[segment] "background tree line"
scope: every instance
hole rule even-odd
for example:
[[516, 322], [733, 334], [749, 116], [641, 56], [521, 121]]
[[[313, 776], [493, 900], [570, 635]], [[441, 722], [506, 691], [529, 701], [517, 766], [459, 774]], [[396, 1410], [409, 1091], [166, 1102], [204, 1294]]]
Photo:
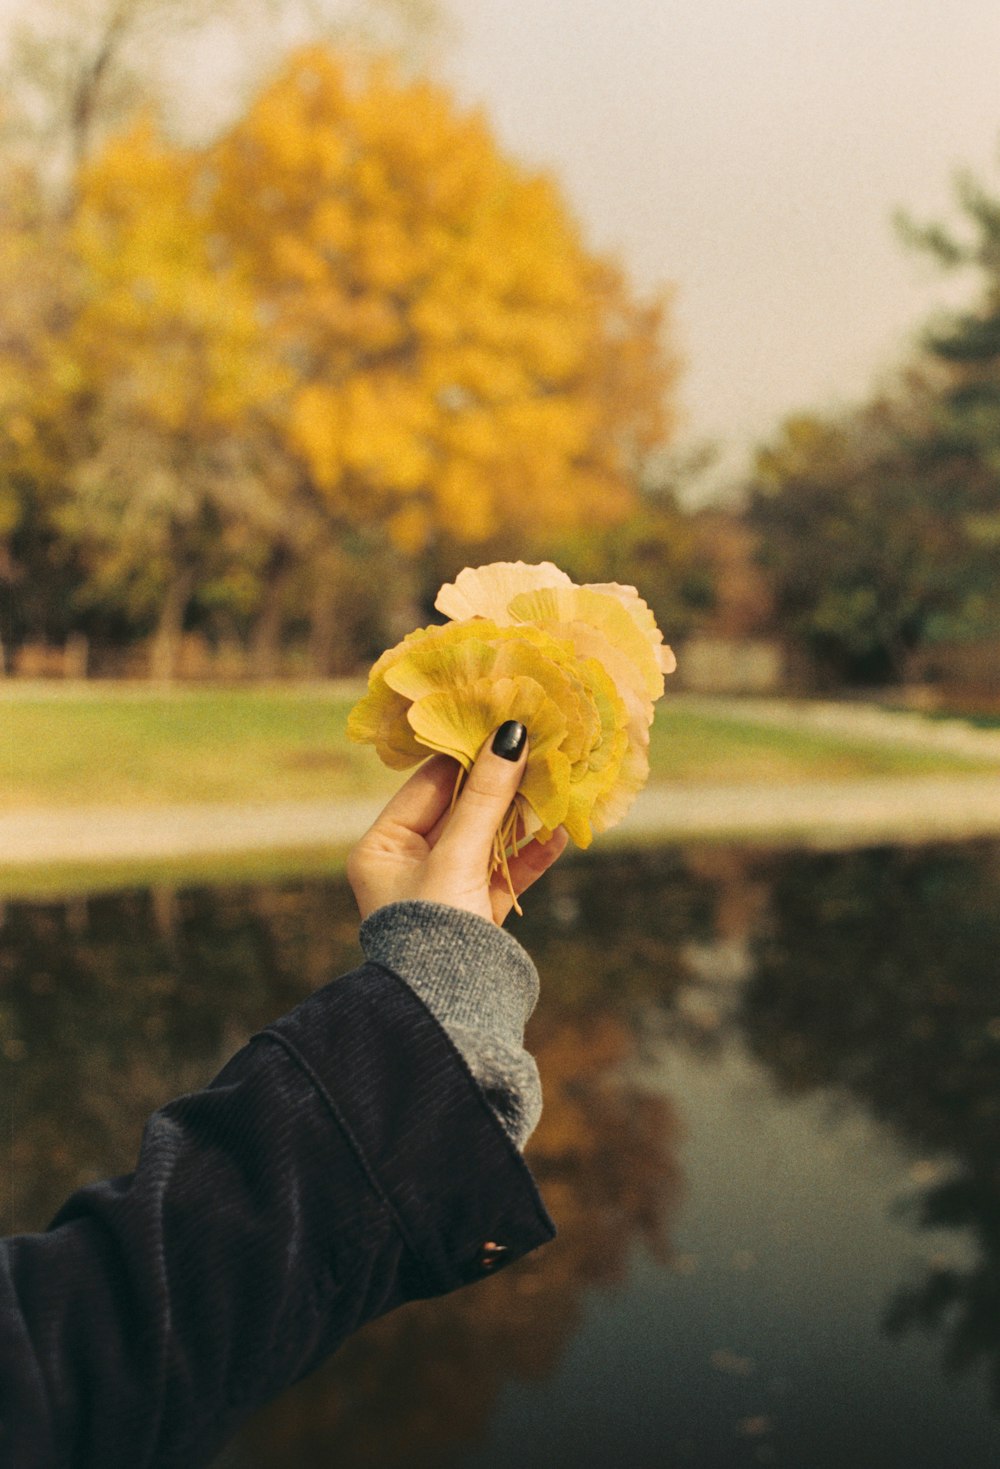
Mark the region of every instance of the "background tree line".
[[[899, 369], [894, 382], [849, 410], [831, 415], [792, 416], [757, 457], [755, 478], [749, 488], [746, 513], [772, 591], [774, 621], [805, 651], [820, 678], [831, 683], [890, 684], [916, 670], [946, 678], [966, 646], [982, 648], [983, 676], [996, 667], [1000, 638], [1000, 261], [1000, 201], [969, 176], [958, 182], [956, 228], [899, 222], [906, 241], [931, 255], [942, 268], [972, 275], [970, 307], [940, 316], [924, 329], [912, 358]], [[1000, 678], [993, 672], [993, 692], [1000, 692]]]
[[152, 675], [170, 677], [185, 628], [242, 649], [253, 674], [274, 674], [290, 641], [299, 649], [299, 668], [320, 674], [348, 670], [427, 608], [438, 583], [468, 561], [505, 555], [579, 558], [603, 546], [618, 563], [662, 561], [654, 576], [665, 622], [685, 621], [708, 595], [698, 550], [669, 489], [648, 468], [673, 434], [677, 360], [669, 344], [669, 293], [643, 300], [614, 263], [589, 251], [555, 184], [504, 157], [482, 116], [461, 111], [444, 89], [370, 46], [321, 38], [286, 55], [225, 127], [206, 142], [179, 142], [129, 46], [137, 34], [203, 19], [213, 9], [190, 0], [92, 0], [82, 26], [63, 32], [62, 65], [40, 64], [41, 22], [16, 53], [0, 190], [0, 573], [7, 585], [4, 643], [62, 643], [74, 632], [105, 651], [143, 644]]
[[[428, 65], [443, 18], [427, 0], [49, 0], [30, 9], [12, 47], [0, 105], [0, 646], [7, 669], [25, 646], [88, 647], [91, 672], [175, 673], [185, 633], [215, 654], [206, 671], [257, 674], [351, 672], [429, 612], [435, 588], [464, 564], [504, 557], [553, 558], [579, 579], [637, 583], [675, 642], [700, 629], [785, 643], [812, 684], [889, 684], [948, 664], [956, 648], [1000, 641], [1000, 603], [995, 574], [1000, 524], [1000, 202], [970, 178], [959, 183], [957, 229], [905, 225], [906, 236], [945, 267], [975, 274], [969, 309], [933, 323], [891, 384], [847, 411], [792, 415], [758, 453], [753, 474], [731, 502], [686, 512], [699, 464], [671, 462], [678, 374], [668, 291], [644, 298], [616, 263], [589, 250], [556, 184], [505, 157], [483, 117], [459, 108]], [[205, 28], [222, 13], [269, 25], [293, 12], [312, 39], [248, 76], [226, 119], [208, 137], [179, 112], [152, 61], [178, 31]]]

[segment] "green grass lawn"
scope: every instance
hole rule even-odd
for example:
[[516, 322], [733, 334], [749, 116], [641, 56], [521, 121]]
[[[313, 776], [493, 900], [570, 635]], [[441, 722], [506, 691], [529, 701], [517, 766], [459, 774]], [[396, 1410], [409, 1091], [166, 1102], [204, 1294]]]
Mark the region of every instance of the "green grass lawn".
[[179, 802], [264, 802], [378, 794], [393, 790], [399, 777], [382, 766], [370, 748], [354, 745], [346, 739], [345, 726], [351, 700], [321, 692], [241, 690], [181, 690], [175, 693], [97, 692], [76, 697], [26, 697], [0, 702], [0, 807], [101, 803], [133, 805]]
[[[0, 690], [0, 808], [93, 804], [150, 805], [178, 802], [265, 802], [389, 794], [401, 776], [382, 767], [371, 749], [351, 744], [344, 729], [352, 700], [339, 692], [317, 688], [149, 691], [131, 687], [108, 691], [95, 686], [93, 690]], [[658, 709], [652, 740], [653, 779], [674, 782], [768, 782], [983, 770], [984, 764], [933, 751], [907, 749], [812, 732], [779, 729], [693, 712], [666, 698]]]
[[651, 738], [652, 779], [719, 784], [756, 783], [779, 785], [811, 780], [864, 779], [884, 776], [983, 772], [997, 768], [997, 762], [963, 756], [940, 750], [879, 743], [858, 736], [854, 738], [805, 728], [798, 730], [703, 714], [665, 701], [656, 715]]

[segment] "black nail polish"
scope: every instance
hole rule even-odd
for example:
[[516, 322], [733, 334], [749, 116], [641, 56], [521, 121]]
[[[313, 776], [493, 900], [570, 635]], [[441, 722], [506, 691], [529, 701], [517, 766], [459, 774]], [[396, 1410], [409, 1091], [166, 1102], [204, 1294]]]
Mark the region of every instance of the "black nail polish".
[[515, 761], [520, 757], [525, 741], [527, 732], [525, 726], [516, 720], [510, 720], [501, 725], [497, 731], [491, 747], [493, 752], [499, 756], [511, 761]]

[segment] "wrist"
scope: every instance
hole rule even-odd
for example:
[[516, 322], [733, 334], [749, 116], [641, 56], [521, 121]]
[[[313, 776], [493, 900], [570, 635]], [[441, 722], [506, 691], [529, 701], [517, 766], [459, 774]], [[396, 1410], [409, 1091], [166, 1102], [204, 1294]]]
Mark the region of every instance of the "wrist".
[[360, 939], [366, 958], [398, 973], [425, 1001], [440, 1021], [478, 1028], [519, 1046], [523, 1038], [524, 1026], [537, 1001], [539, 986], [537, 970], [526, 951], [514, 936], [481, 914], [424, 897], [391, 901], [370, 913], [361, 926]]

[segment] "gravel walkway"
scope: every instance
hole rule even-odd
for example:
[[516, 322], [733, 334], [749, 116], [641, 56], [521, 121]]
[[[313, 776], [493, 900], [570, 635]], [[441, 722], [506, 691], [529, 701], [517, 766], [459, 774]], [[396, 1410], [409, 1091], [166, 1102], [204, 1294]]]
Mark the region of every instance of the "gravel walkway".
[[[721, 839], [796, 842], [818, 847], [1000, 835], [1000, 775], [905, 777], [833, 782], [807, 782], [790, 786], [653, 786], [644, 791], [623, 823], [601, 841]], [[350, 847], [366, 829], [380, 808], [380, 801], [177, 806], [142, 810], [97, 807], [0, 813], [0, 869], [10, 866], [212, 856], [246, 852]]]
[[347, 847], [353, 844], [374, 820], [383, 802], [362, 801], [284, 802], [256, 806], [196, 804], [137, 809], [110, 807], [35, 809], [0, 814], [0, 870], [7, 865], [31, 865], [70, 861], [81, 863], [138, 859], [170, 859], [260, 851]]
[[776, 787], [755, 786], [652, 787], [643, 792], [621, 826], [608, 836], [652, 839], [737, 838], [746, 840], [785, 841], [816, 847], [841, 847], [883, 842], [913, 842], [962, 839], [982, 835], [1000, 835], [1000, 774], [996, 775], [899, 777], [832, 782], [812, 782]]

